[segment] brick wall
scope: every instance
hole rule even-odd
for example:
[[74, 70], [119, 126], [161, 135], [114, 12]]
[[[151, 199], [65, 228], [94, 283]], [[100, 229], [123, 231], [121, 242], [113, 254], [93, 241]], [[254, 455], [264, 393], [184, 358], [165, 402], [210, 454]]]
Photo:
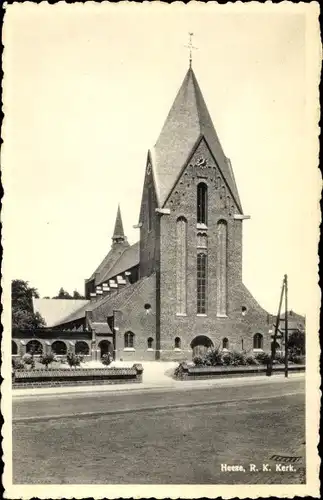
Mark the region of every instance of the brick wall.
[[[115, 318], [115, 325], [118, 329], [116, 335], [116, 343], [119, 359], [127, 360], [131, 359], [138, 360], [150, 360], [155, 359], [155, 351], [148, 351], [148, 339], [150, 336], [153, 340], [152, 348], [156, 350], [156, 279], [155, 274], [143, 279], [141, 285], [136, 290], [129, 300], [122, 305]], [[134, 341], [134, 352], [124, 347], [124, 334], [129, 331], [133, 332], [135, 336]], [[146, 309], [144, 305], [150, 305], [150, 309]]]
[[[92, 313], [94, 321], [101, 321], [105, 322], [109, 316], [113, 315], [113, 324], [115, 332], [115, 347], [117, 359], [130, 360], [150, 360], [155, 359], [156, 339], [156, 276], [153, 274], [143, 278], [134, 284], [129, 286], [117, 295], [113, 304], [109, 301], [102, 304], [96, 309]], [[134, 350], [125, 349], [124, 338], [126, 332], [131, 332], [135, 335]], [[148, 350], [148, 345], [147, 341], [150, 336], [153, 340], [152, 347], [153, 351]], [[145, 309], [147, 305], [151, 305], [149, 309]]]
[[[214, 345], [222, 344], [222, 339], [227, 336], [231, 348], [241, 349], [243, 344], [243, 349], [253, 349], [253, 335], [258, 332], [264, 335], [264, 349], [270, 350], [270, 336], [268, 332], [271, 325], [267, 325], [267, 314], [254, 299], [242, 283], [242, 222], [233, 219], [233, 212], [238, 213], [237, 205], [232, 211], [233, 200], [225, 208], [220, 198], [221, 186], [216, 187], [220, 173], [204, 141], [202, 141], [182, 175], [165, 205], [171, 210], [170, 215], [162, 215], [160, 221], [160, 317], [161, 359], [171, 359], [178, 358], [179, 354], [174, 352], [174, 340], [177, 336], [181, 338], [183, 350], [190, 352], [190, 344], [196, 335], [205, 335], [211, 339]], [[196, 308], [196, 260], [197, 250], [196, 246], [197, 230], [196, 199], [197, 184], [202, 181], [208, 185], [208, 307], [207, 316], [198, 316]], [[188, 239], [187, 252], [187, 316], [176, 316], [176, 219], [183, 215], [188, 220], [187, 235]], [[217, 243], [217, 222], [224, 219], [227, 223], [227, 257], [228, 261], [227, 274], [228, 297], [226, 318], [218, 318], [216, 297], [217, 271], [216, 261]], [[195, 164], [200, 157], [206, 158], [206, 166], [196, 168]], [[247, 308], [246, 314], [242, 317], [242, 306]]]

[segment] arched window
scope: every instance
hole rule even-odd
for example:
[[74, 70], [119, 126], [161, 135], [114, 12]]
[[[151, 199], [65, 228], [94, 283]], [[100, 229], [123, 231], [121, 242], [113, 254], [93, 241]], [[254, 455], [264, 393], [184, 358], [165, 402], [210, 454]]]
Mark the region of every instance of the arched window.
[[51, 346], [53, 352], [57, 355], [66, 355], [67, 351], [67, 347], [65, 343], [66, 342], [60, 341], [59, 340], [54, 342], [53, 343]]
[[17, 344], [16, 342], [12, 340], [12, 355], [17, 355], [18, 353], [18, 349]]
[[253, 338], [253, 348], [256, 349], [263, 349], [263, 335], [259, 333], [256, 333]]
[[198, 184], [197, 189], [197, 223], [201, 223], [207, 225], [207, 207], [208, 203], [207, 186], [205, 183], [202, 182]]
[[75, 345], [75, 353], [78, 354], [85, 355], [89, 355], [89, 345], [84, 341], [77, 341]]
[[193, 351], [193, 357], [198, 356], [204, 356], [208, 350], [212, 348], [214, 345], [211, 339], [208, 337], [204, 335], [199, 335], [193, 339], [190, 345]]
[[223, 338], [222, 343], [222, 348], [224, 349], [228, 349], [229, 347], [229, 343], [228, 338]]
[[133, 332], [129, 331], [125, 333], [124, 338], [124, 347], [127, 348], [134, 348], [134, 338], [135, 336]]
[[227, 312], [227, 223], [223, 220], [218, 222], [217, 229], [217, 296], [217, 314], [220, 316], [226, 316]]
[[181, 340], [178, 336], [177, 338], [176, 336], [174, 344], [175, 349], [181, 349]]
[[186, 314], [186, 308], [187, 266], [187, 220], [183, 217], [178, 217], [176, 225], [176, 281], [177, 303], [177, 314]]
[[153, 347], [153, 338], [151, 337], [150, 336], [147, 340], [147, 347], [148, 349], [152, 349]]
[[197, 253], [197, 314], [206, 314], [207, 308], [207, 256], [206, 251]]
[[43, 347], [41, 343], [37, 340], [32, 340], [28, 342], [26, 346], [26, 351], [28, 354], [37, 355], [41, 355], [43, 352]]

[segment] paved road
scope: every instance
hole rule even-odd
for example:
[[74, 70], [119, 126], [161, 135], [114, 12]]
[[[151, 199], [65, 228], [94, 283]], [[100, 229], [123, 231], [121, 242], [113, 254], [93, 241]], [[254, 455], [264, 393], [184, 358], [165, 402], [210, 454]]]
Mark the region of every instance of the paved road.
[[[15, 400], [13, 406], [13, 463], [14, 483], [65, 484], [101, 484], [108, 483], [147, 484], [162, 483], [181, 484], [292, 483], [304, 482], [304, 451], [305, 419], [304, 379], [282, 379], [280, 383], [266, 383], [243, 386], [227, 386], [185, 391], [163, 391], [136, 393], [108, 393], [68, 395]], [[295, 471], [276, 471], [276, 464], [285, 463], [273, 458], [274, 455], [301, 457], [294, 463]], [[246, 471], [228, 472], [221, 470], [221, 464], [241, 465]], [[258, 471], [249, 472], [249, 463], [255, 464]], [[262, 471], [262, 464], [269, 464], [270, 471]]]

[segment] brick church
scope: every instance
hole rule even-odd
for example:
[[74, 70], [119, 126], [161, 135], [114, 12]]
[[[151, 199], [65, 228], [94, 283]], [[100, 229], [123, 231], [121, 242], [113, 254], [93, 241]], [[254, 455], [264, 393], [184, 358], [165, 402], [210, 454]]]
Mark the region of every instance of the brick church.
[[[118, 208], [111, 249], [89, 279], [85, 281], [86, 300], [73, 305], [73, 309], [48, 326], [38, 338], [43, 350], [54, 341], [61, 342], [61, 353], [69, 349], [81, 350], [76, 346], [82, 342], [86, 352], [93, 360], [110, 350], [118, 360], [172, 360], [191, 359], [193, 353], [199, 353], [211, 346], [248, 351], [270, 350], [273, 318], [261, 307], [242, 282], [242, 225], [245, 218], [231, 163], [224, 153], [193, 70], [189, 67], [155, 145], [147, 155], [139, 218], [136, 226], [140, 232], [139, 242], [130, 246], [125, 235], [120, 208]], [[34, 307], [42, 313], [43, 299], [35, 299]]]

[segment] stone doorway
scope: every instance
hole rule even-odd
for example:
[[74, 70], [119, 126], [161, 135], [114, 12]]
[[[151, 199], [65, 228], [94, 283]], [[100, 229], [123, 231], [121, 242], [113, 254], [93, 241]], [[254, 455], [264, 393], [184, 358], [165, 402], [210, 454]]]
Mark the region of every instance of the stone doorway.
[[100, 350], [100, 358], [104, 357], [102, 356], [109, 353], [113, 356], [113, 345], [110, 341], [106, 340], [103, 340], [99, 342], [98, 346]]
[[213, 347], [213, 342], [207, 336], [201, 335], [194, 338], [190, 345], [192, 349], [192, 356], [193, 358], [197, 356], [204, 356], [209, 349]]

